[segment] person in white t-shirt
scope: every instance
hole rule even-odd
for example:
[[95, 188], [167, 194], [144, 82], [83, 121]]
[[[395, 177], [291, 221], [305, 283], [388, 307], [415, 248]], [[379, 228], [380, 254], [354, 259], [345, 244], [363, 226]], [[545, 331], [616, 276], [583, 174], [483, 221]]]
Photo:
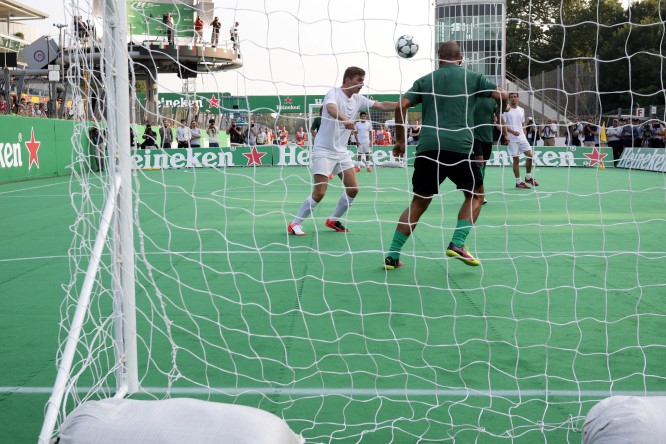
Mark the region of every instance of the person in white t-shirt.
[[[507, 149], [509, 155], [513, 160], [513, 170], [516, 180], [516, 188], [530, 189], [526, 182], [536, 186], [540, 185], [532, 178], [532, 148], [527, 139], [525, 132], [525, 123], [524, 110], [518, 105], [519, 95], [515, 93], [509, 93], [509, 110], [503, 113], [502, 117], [504, 124], [505, 133], [508, 137], [509, 143]], [[526, 170], [525, 181], [521, 180], [519, 164], [521, 153], [525, 155], [526, 159]]]
[[340, 223], [339, 219], [349, 208], [358, 192], [358, 186], [354, 165], [347, 151], [347, 143], [354, 126], [354, 119], [360, 109], [373, 109], [385, 111], [394, 111], [398, 102], [377, 102], [358, 94], [364, 85], [365, 71], [357, 67], [349, 67], [344, 71], [342, 87], [330, 89], [324, 98], [321, 124], [314, 142], [311, 159], [311, 165], [314, 181], [312, 194], [306, 198], [295, 217], [287, 228], [288, 233], [299, 236], [305, 235], [301, 224], [324, 197], [326, 192], [330, 173], [337, 175], [342, 179], [344, 190], [333, 212], [326, 222], [326, 226], [338, 232], [348, 232], [347, 228]]
[[[360, 114], [360, 120], [355, 123], [355, 128], [354, 133], [356, 134], [357, 144], [357, 159], [360, 165], [363, 160], [363, 155], [365, 155], [367, 171], [371, 173], [372, 169], [370, 166], [370, 156], [372, 145], [372, 126], [371, 122], [367, 120], [367, 113], [363, 111]], [[360, 166], [357, 165], [356, 172], [360, 172]]]

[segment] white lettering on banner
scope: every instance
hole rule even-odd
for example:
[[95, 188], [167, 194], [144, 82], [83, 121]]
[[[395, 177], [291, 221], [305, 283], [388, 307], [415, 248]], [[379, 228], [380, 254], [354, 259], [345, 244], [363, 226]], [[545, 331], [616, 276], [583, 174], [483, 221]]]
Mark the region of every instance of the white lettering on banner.
[[21, 143], [5, 143], [4, 145], [0, 144], [0, 168], [6, 168], [19, 167], [23, 165], [22, 159], [21, 148]]
[[212, 152], [207, 152], [203, 154], [202, 158], [202, 162], [203, 166], [208, 167], [216, 167], [217, 163], [215, 162], [216, 158], [216, 153]]
[[557, 154], [553, 151], [548, 151], [544, 153], [543, 157], [543, 161], [544, 165], [553, 167], [558, 166], [558, 162], [553, 162], [558, 158]]
[[384, 158], [388, 157], [388, 153], [382, 150], [377, 150], [379, 151], [373, 151], [372, 154], [372, 160], [375, 165], [381, 164], [385, 161]]
[[[555, 167], [576, 166], [574, 155], [571, 151], [533, 151], [533, 162], [535, 166], [550, 166]], [[509, 157], [507, 152], [503, 150], [494, 150], [491, 159], [487, 162], [491, 166], [509, 166], [513, 163]], [[525, 157], [521, 157], [520, 164], [524, 165], [525, 161]]]
[[171, 100], [165, 100], [164, 98], [160, 98], [157, 104], [158, 108], [165, 107], [191, 107], [195, 105], [200, 109], [204, 108], [203, 107], [203, 100], [187, 100], [183, 98], [179, 99]]
[[[276, 166], [293, 166], [300, 165], [302, 166], [309, 165], [309, 150], [303, 148], [299, 148], [295, 145], [289, 145], [285, 146], [279, 146], [279, 160]], [[297, 150], [299, 151], [297, 154]]]
[[133, 164], [133, 168], [146, 169], [154, 168], [159, 169], [166, 169], [171, 168], [176, 169], [198, 167], [211, 167], [234, 166], [232, 152], [201, 151], [195, 152], [191, 148], [187, 148], [184, 152], [177, 152], [157, 150], [152, 150], [148, 149], [136, 152], [132, 157]]
[[235, 166], [231, 152], [224, 152], [220, 151], [219, 156], [218, 166]]
[[174, 154], [170, 156], [170, 164], [171, 168], [175, 168], [177, 169], [182, 168], [186, 166], [186, 156], [181, 153], [174, 153]]
[[636, 169], [662, 172], [666, 171], [666, 152], [664, 149], [650, 148], [629, 148], [625, 148], [625, 149], [620, 160], [617, 164], [618, 168]]

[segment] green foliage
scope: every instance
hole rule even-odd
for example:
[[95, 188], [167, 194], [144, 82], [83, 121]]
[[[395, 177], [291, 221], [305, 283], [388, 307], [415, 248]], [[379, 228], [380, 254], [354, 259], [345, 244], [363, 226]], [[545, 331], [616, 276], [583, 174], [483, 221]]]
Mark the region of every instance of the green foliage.
[[666, 4], [657, 0], [645, 0], [633, 3], [626, 11], [619, 0], [547, 0], [527, 2], [519, 0], [508, 0], [507, 5], [507, 70], [520, 78], [525, 78], [584, 60], [596, 62], [598, 66], [598, 84], [603, 109], [634, 106], [638, 102], [642, 104], [664, 104], [663, 86], [665, 82], [664, 63], [665, 46], [663, 17], [666, 17]]

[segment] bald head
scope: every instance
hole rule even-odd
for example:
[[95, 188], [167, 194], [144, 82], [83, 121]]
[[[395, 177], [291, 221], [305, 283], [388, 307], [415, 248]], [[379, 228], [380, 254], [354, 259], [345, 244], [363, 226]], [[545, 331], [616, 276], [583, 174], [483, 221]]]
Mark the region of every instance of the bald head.
[[457, 63], [462, 60], [461, 50], [457, 42], [452, 40], [445, 42], [441, 43], [438, 50], [438, 56], [440, 60], [440, 63]]

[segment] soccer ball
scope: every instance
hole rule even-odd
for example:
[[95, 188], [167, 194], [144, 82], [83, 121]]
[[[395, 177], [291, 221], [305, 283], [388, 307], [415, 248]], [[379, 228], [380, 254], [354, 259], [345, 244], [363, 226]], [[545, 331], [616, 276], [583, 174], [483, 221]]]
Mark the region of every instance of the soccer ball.
[[414, 56], [418, 52], [419, 46], [417, 42], [412, 35], [403, 35], [396, 40], [395, 48], [398, 55], [403, 58], [410, 58]]

